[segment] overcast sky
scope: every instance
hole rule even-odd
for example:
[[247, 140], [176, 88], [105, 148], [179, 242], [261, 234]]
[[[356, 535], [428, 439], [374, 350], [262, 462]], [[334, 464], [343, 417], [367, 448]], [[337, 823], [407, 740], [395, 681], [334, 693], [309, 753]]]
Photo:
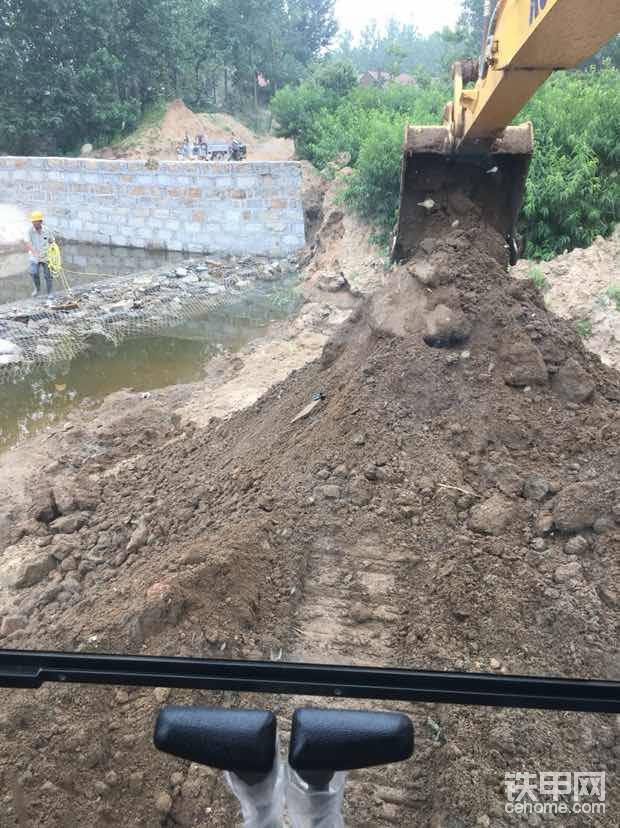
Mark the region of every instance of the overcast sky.
[[350, 29], [356, 35], [371, 19], [375, 18], [380, 26], [384, 26], [390, 17], [394, 17], [401, 22], [414, 23], [423, 34], [429, 34], [434, 31], [442, 29], [446, 25], [454, 25], [460, 8], [460, 0], [408, 0], [350, 0], [336, 0], [336, 14], [341, 30]]

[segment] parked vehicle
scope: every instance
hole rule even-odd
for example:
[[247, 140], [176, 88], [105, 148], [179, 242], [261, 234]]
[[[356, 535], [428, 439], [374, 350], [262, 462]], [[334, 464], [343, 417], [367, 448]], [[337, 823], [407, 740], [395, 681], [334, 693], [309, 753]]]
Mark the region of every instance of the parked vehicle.
[[247, 146], [234, 137], [231, 141], [211, 142], [202, 136], [198, 136], [201, 138], [200, 142], [191, 143], [186, 139], [177, 149], [177, 160], [186, 160], [219, 161], [240, 161], [245, 159], [247, 155]]

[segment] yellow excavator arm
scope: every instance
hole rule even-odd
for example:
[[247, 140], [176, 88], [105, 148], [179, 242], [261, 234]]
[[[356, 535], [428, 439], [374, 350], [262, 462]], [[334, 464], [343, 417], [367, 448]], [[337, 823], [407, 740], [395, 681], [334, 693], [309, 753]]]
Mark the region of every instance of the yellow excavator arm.
[[597, 51], [620, 30], [620, 0], [502, 0], [498, 1], [491, 17], [489, 0], [485, 0], [485, 42], [478, 73], [479, 78], [473, 90], [459, 88], [459, 69], [455, 73], [454, 129], [457, 142], [494, 136], [505, 129], [554, 70], [574, 68]]
[[400, 208], [392, 249], [393, 259], [406, 259], [415, 253], [421, 239], [441, 235], [447, 223], [465, 228], [481, 216], [506, 237], [512, 263], [518, 258], [516, 224], [533, 147], [533, 125], [508, 126], [554, 70], [574, 68], [595, 52], [620, 30], [620, 0], [499, 0], [494, 4], [485, 0], [482, 53], [479, 59], [458, 62], [453, 66], [454, 94], [444, 113], [444, 124], [440, 126], [410, 126], [406, 128], [401, 178]]

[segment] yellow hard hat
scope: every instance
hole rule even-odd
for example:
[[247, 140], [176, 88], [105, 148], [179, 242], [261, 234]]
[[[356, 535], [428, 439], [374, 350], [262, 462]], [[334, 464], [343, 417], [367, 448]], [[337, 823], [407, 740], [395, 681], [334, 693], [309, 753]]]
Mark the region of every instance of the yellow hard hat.
[[30, 218], [32, 222], [42, 221], [43, 219], [43, 213], [40, 211], [33, 211], [31, 214]]

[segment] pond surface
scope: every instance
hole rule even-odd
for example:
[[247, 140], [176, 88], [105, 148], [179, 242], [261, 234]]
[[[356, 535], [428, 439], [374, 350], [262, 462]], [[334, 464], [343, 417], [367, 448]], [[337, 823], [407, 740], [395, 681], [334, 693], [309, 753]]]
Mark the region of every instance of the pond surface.
[[60, 419], [83, 398], [99, 399], [122, 388], [146, 391], [166, 386], [201, 380], [206, 364], [213, 356], [226, 351], [237, 351], [262, 334], [271, 322], [287, 318], [300, 306], [301, 300], [295, 288], [296, 279], [291, 277], [276, 283], [265, 283], [234, 304], [223, 305], [210, 310], [204, 317], [185, 321], [178, 326], [158, 330], [156, 334], [124, 339], [117, 347], [111, 343], [104, 343], [82, 353], [72, 361], [34, 369], [24, 378], [0, 384], [0, 452], [20, 439]]

